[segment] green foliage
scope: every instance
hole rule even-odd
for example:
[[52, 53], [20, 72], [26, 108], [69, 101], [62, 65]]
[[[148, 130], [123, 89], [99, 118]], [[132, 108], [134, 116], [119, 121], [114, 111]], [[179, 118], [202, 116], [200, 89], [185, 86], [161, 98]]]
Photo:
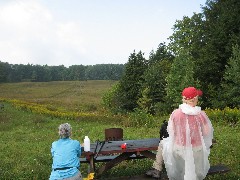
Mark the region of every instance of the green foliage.
[[238, 108], [232, 108], [226, 107], [222, 110], [218, 109], [207, 109], [205, 110], [211, 120], [215, 122], [219, 122], [223, 123], [226, 122], [231, 125], [236, 125], [240, 123], [240, 109]]
[[197, 68], [196, 69], [196, 74], [197, 74], [205, 93], [203, 97], [206, 106], [209, 107], [215, 106], [211, 102], [211, 101], [219, 98], [217, 94], [210, 94], [213, 92], [208, 92], [208, 86], [210, 83], [215, 91], [219, 91], [219, 86], [222, 82], [225, 69], [227, 63], [232, 54], [232, 44], [240, 44], [239, 14], [240, 8], [240, 0], [210, 0], [212, 1], [207, 1], [206, 5], [203, 9], [204, 21], [204, 45], [201, 49], [201, 58], [196, 61]]
[[[146, 95], [147, 98], [151, 100], [151, 105], [153, 108], [154, 107], [156, 103], [163, 102], [165, 102], [166, 92], [166, 78], [169, 72], [171, 66], [171, 62], [168, 60], [164, 60], [164, 59], [160, 61], [155, 63], [155, 64], [150, 65], [144, 74], [144, 82], [142, 87], [143, 91], [142, 89], [143, 92], [145, 88], [149, 89], [147, 94]], [[153, 109], [152, 107], [151, 112], [151, 113], [155, 113], [155, 108]], [[148, 107], [149, 109], [150, 107], [150, 106]]]
[[154, 105], [154, 109], [156, 117], [157, 116], [163, 116], [167, 115], [171, 112], [172, 112], [174, 108], [171, 107], [172, 103], [171, 105], [170, 102], [166, 100], [165, 102], [159, 102]]
[[166, 45], [165, 43], [160, 43], [155, 53], [153, 50], [150, 52], [149, 59], [149, 65], [151, 66], [155, 66], [153, 65], [157, 64], [163, 60], [168, 60], [166, 61], [173, 62], [171, 61], [175, 58], [174, 57], [167, 46]]
[[166, 93], [167, 91], [167, 101], [168, 103], [172, 103], [171, 107], [174, 108], [178, 107], [178, 105], [182, 102], [182, 98], [181, 93], [183, 89], [189, 86], [194, 86], [198, 88], [199, 88], [198, 81], [194, 79], [194, 64], [192, 58], [187, 52], [183, 51], [181, 51], [179, 55], [175, 58], [173, 62], [169, 73], [166, 80], [167, 80]]
[[104, 92], [103, 96], [102, 97], [103, 106], [109, 110], [110, 110], [111, 113], [116, 114], [122, 112], [123, 112], [121, 101], [118, 100], [121, 99], [121, 95], [119, 94], [121, 94], [120, 89], [119, 90], [120, 85], [119, 83], [115, 83], [108, 91]]
[[135, 51], [130, 56], [128, 62], [125, 66], [125, 70], [123, 76], [119, 82], [120, 83], [119, 88], [119, 95], [117, 101], [119, 101], [121, 105], [121, 109], [125, 110], [130, 111], [137, 107], [137, 101], [139, 98], [141, 94], [141, 88], [143, 81], [143, 76], [144, 72], [147, 67], [147, 63], [141, 51], [140, 52], [136, 54]]
[[84, 73], [85, 73], [84, 75], [85, 79], [92, 80], [119, 80], [121, 77], [123, 73], [124, 69], [124, 65], [122, 64], [98, 64], [96, 65], [86, 66]]
[[7, 82], [8, 80], [8, 72], [10, 68], [9, 66], [8, 68], [8, 63], [4, 63], [0, 61], [0, 82]]
[[188, 51], [194, 58], [198, 58], [199, 56], [200, 51], [205, 42], [204, 35], [204, 27], [203, 14], [199, 13], [200, 14], [193, 13], [195, 14], [191, 17], [184, 16], [182, 20], [177, 20], [173, 26], [173, 34], [169, 37], [170, 43], [169, 42], [168, 48], [176, 55], [178, 55], [182, 49], [184, 49]]
[[204, 90], [203, 103], [204, 107], [215, 107], [221, 105], [215, 100], [219, 98], [219, 94], [214, 92], [220, 91], [219, 86], [222, 82], [226, 64], [232, 53], [232, 45], [240, 43], [239, 15], [240, 5], [240, 1], [236, 0], [222, 1], [224, 0], [209, 0], [203, 8], [202, 7], [203, 13], [195, 14], [191, 17], [184, 16], [182, 20], [177, 20], [173, 27], [173, 34], [169, 38], [170, 42], [168, 48], [177, 56], [183, 49], [189, 52], [193, 59], [195, 65], [194, 70], [194, 77], [198, 79], [203, 90]]
[[14, 65], [6, 63], [0, 61], [0, 82], [23, 82], [27, 81], [38, 82], [61, 81], [66, 81], [89, 80], [119, 80], [123, 74], [124, 68], [124, 64], [100, 64], [88, 66], [78, 65], [73, 65], [68, 68], [62, 65], [58, 66], [53, 66], [43, 65], [45, 66], [28, 64], [27, 65], [19, 64], [14, 64]]
[[237, 45], [233, 47], [233, 54], [231, 58], [229, 60], [227, 66], [226, 64], [226, 69], [223, 77], [224, 79], [223, 83], [222, 84], [222, 93], [225, 106], [234, 107], [240, 108], [240, 85], [239, 87], [240, 81], [240, 47]]
[[142, 92], [142, 96], [137, 100], [137, 103], [140, 109], [141, 109], [145, 112], [150, 113], [152, 109], [152, 100], [149, 98], [148, 97], [150, 90], [149, 88], [145, 88]]
[[170, 53], [165, 44], [166, 43], [160, 43], [156, 52], [153, 51], [150, 53], [148, 67], [145, 71], [143, 77], [144, 75], [144, 81], [141, 88], [141, 96], [138, 101], [138, 104], [140, 108], [152, 114], [154, 114], [159, 110], [155, 108], [157, 103], [161, 102], [165, 102], [166, 90], [165, 91], [166, 85], [166, 77], [169, 72], [173, 58], [174, 58], [172, 54]]
[[[137, 108], [135, 109], [134, 110], [134, 111], [128, 114], [128, 119], [125, 121], [125, 125], [128, 124], [128, 126], [133, 127], [154, 127], [154, 119], [153, 115], [150, 114], [143, 110]], [[126, 123], [127, 122], [129, 123]]]

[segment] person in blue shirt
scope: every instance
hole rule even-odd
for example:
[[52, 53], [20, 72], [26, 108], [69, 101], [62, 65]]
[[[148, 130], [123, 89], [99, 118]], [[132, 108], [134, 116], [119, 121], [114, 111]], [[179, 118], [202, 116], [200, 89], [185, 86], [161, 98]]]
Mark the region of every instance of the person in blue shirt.
[[72, 133], [72, 128], [70, 124], [66, 123], [64, 123], [59, 126], [58, 130], [60, 138], [59, 140], [55, 141], [52, 143], [51, 152], [53, 160], [52, 167], [52, 171], [49, 180], [82, 180], [82, 176], [80, 171], [79, 170], [80, 166], [80, 162], [79, 158], [81, 155], [81, 146], [80, 142], [76, 140], [72, 140], [70, 137]]

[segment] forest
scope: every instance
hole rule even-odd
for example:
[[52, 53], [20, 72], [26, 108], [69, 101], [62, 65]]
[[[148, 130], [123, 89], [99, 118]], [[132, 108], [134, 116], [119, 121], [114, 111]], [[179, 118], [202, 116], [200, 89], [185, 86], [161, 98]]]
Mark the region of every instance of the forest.
[[67, 81], [90, 80], [119, 80], [123, 73], [124, 68], [124, 64], [108, 64], [86, 65], [88, 66], [80, 65], [73, 65], [69, 67], [65, 67], [64, 65], [57, 66], [53, 66], [43, 65], [45, 66], [29, 64], [25, 65], [21, 64], [10, 64], [6, 62], [0, 62], [0, 82], [38, 82], [61, 81]]

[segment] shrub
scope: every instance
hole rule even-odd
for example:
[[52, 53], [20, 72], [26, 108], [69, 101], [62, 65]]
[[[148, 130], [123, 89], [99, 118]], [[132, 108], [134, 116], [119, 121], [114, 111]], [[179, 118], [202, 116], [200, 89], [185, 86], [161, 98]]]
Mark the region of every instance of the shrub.
[[113, 85], [112, 88], [107, 91], [103, 94], [102, 100], [103, 106], [107, 109], [111, 111], [109, 112], [116, 114], [120, 113], [124, 113], [122, 107], [123, 106], [120, 100], [120, 98], [121, 100], [120, 95], [121, 97], [119, 89], [121, 84], [117, 83]]
[[169, 115], [167, 114], [171, 113], [172, 109], [171, 108], [170, 103], [166, 102], [159, 102], [155, 104], [154, 109], [156, 116], [160, 116]]
[[205, 110], [209, 117], [212, 121], [221, 122], [225, 122], [229, 123], [233, 125], [238, 124], [236, 123], [240, 122], [240, 109], [236, 108], [232, 108], [226, 107], [222, 110], [218, 109], [207, 109]]
[[135, 108], [134, 111], [128, 114], [128, 118], [125, 121], [129, 122], [124, 124], [127, 124], [132, 127], [143, 127], [141, 126], [150, 127], [154, 127], [155, 122], [154, 117], [154, 116], [144, 111], [137, 108]]

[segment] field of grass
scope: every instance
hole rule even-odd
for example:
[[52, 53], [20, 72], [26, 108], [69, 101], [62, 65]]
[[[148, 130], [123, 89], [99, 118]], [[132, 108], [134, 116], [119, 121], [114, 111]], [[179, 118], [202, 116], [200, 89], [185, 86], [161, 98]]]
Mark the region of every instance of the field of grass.
[[15, 99], [41, 104], [47, 105], [53, 108], [59, 108], [63, 110], [72, 111], [98, 111], [100, 107], [101, 99], [102, 94], [113, 85], [116, 81], [105, 81], [97, 80], [95, 81], [69, 81], [61, 82], [63, 81], [49, 82], [30, 82], [14, 83], [10, 83], [0, 84], [0, 97], [4, 98]]
[[[165, 117], [158, 117], [158, 120], [154, 121], [152, 127], [126, 127], [124, 122], [127, 118], [123, 116], [113, 116], [106, 114], [100, 116], [96, 115], [73, 120], [60, 119], [32, 113], [28, 111], [18, 110], [8, 103], [4, 103], [4, 110], [0, 111], [0, 179], [22, 179], [26, 180], [33, 179], [39, 180], [48, 179], [51, 169], [51, 165], [52, 161], [50, 151], [51, 143], [58, 138], [57, 131], [59, 124], [67, 122], [71, 124], [73, 128], [73, 134], [72, 138], [83, 142], [84, 135], [88, 135], [92, 141], [100, 140], [104, 140], [104, 129], [114, 127], [120, 127], [124, 129], [124, 139], [131, 139], [159, 137], [159, 127], [162, 121]], [[89, 82], [60, 82], [38, 83], [24, 83], [0, 84], [1, 91], [0, 98], [21, 99], [19, 100], [34, 102], [50, 104], [57, 108], [60, 106], [66, 110], [74, 110], [78, 111], [77, 107], [84, 107], [81, 111], [88, 111], [84, 106], [88, 102], [96, 107], [95, 111], [101, 110], [101, 96], [103, 92], [111, 86], [113, 82], [107, 81], [87, 81]], [[211, 151], [210, 160], [211, 165], [224, 164], [232, 169], [228, 174], [210, 176], [205, 179], [210, 180], [236, 180], [240, 179], [240, 145], [238, 142], [240, 138], [239, 125], [231, 126], [224, 122], [212, 122], [214, 127], [214, 136], [217, 142]], [[142, 174], [151, 167], [153, 160], [144, 159], [142, 160], [124, 162], [103, 175], [102, 179], [111, 177], [126, 176]], [[84, 83], [84, 89], [89, 89], [78, 94], [75, 86]], [[86, 164], [81, 164], [81, 173], [86, 177], [88, 168]], [[65, 100], [69, 97], [69, 101]], [[69, 85], [69, 91], [67, 90]]]

